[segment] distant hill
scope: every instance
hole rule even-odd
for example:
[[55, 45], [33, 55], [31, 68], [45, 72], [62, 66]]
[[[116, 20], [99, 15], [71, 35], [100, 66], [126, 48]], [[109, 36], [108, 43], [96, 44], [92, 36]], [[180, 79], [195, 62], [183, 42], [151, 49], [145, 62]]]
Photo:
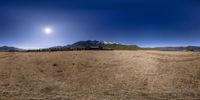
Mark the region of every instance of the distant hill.
[[157, 50], [170, 51], [200, 51], [200, 47], [198, 46], [188, 46], [186, 47], [161, 47], [153, 48]]
[[0, 46], [0, 51], [3, 51], [8, 52], [9, 51], [10, 52], [15, 51], [19, 51], [23, 50], [18, 48], [6, 46], [2, 46], [1, 48]]

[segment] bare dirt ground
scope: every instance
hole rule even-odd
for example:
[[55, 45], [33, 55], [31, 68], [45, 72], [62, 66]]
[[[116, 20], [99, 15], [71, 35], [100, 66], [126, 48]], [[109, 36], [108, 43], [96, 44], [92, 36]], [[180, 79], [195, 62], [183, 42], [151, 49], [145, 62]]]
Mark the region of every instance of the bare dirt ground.
[[190, 52], [172, 52], [150, 51], [68, 51], [62, 52], [16, 53], [0, 52], [0, 100], [200, 100], [200, 53]]

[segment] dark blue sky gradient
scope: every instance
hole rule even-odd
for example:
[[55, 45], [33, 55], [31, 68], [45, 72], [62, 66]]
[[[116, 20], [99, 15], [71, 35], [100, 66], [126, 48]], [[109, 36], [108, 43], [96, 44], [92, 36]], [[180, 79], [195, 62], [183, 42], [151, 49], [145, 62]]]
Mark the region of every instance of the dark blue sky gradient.
[[[166, 46], [178, 46], [195, 45], [200, 46], [200, 2], [197, 0], [0, 0], [0, 46], [6, 45], [19, 47], [24, 48], [42, 48], [54, 46], [59, 45], [66, 45], [77, 41], [84, 40], [96, 40], [113, 41], [122, 43], [127, 44], [134, 44], [145, 47]], [[53, 34], [47, 36], [43, 32], [44, 27], [51, 26], [53, 30]]]

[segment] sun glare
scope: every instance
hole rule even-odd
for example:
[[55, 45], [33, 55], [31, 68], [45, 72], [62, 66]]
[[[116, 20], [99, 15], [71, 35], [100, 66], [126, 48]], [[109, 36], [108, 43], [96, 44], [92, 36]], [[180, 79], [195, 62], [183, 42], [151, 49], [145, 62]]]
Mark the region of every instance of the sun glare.
[[48, 27], [47, 27], [45, 28], [44, 29], [44, 33], [48, 35], [52, 33], [52, 29]]

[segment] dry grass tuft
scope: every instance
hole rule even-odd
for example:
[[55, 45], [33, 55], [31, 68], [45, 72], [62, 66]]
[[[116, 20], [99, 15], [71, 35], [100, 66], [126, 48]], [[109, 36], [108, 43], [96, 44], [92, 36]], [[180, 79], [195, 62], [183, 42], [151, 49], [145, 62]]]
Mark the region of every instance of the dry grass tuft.
[[58, 66], [58, 64], [54, 63], [53, 66]]

